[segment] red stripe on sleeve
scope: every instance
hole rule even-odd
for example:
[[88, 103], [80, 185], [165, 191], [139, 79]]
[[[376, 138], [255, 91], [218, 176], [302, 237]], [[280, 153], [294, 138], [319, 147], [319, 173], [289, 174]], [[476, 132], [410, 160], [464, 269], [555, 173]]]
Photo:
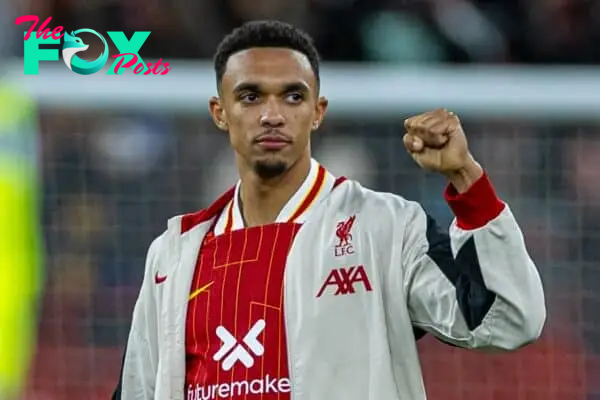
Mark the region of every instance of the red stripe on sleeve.
[[495, 191], [487, 174], [484, 173], [465, 193], [458, 193], [452, 185], [447, 185], [444, 195], [447, 202], [456, 217], [458, 227], [465, 230], [471, 230], [483, 227], [489, 222], [496, 218], [505, 208], [505, 204], [500, 200]]

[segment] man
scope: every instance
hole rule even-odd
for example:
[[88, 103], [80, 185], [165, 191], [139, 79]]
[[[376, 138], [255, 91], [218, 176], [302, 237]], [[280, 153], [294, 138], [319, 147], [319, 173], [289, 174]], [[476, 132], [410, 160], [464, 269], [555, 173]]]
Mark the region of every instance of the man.
[[450, 182], [445, 195], [456, 216], [449, 235], [440, 232], [418, 204], [391, 194], [373, 192], [350, 180], [335, 177], [310, 157], [310, 136], [323, 122], [328, 101], [319, 95], [319, 66], [317, 53], [307, 35], [288, 25], [271, 21], [247, 23], [226, 37], [217, 50], [215, 65], [219, 97], [210, 99], [210, 112], [218, 128], [229, 134], [241, 180], [206, 210], [170, 219], [167, 230], [150, 245], [144, 280], [135, 309], [120, 382], [114, 398], [133, 399], [378, 399], [425, 399], [425, 394], [414, 337], [426, 331], [453, 345], [488, 350], [515, 350], [539, 337], [545, 320], [544, 296], [539, 276], [525, 248], [521, 232], [508, 207], [497, 198], [487, 176], [468, 151], [467, 142], [456, 114], [438, 109], [406, 120], [405, 147], [420, 166], [444, 174]]

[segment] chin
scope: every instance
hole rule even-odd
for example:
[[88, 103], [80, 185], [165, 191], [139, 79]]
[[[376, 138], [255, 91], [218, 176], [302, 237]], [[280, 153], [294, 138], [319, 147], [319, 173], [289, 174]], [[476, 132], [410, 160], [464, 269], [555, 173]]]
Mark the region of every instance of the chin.
[[260, 177], [264, 179], [270, 179], [278, 177], [284, 174], [288, 170], [290, 165], [288, 161], [280, 158], [274, 158], [268, 157], [270, 158], [258, 160], [253, 163], [253, 168], [256, 174]]

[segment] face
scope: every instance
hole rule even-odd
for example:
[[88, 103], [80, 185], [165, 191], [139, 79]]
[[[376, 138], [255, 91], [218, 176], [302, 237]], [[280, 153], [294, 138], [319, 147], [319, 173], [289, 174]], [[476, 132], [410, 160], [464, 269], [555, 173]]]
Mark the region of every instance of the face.
[[302, 158], [310, 158], [310, 134], [322, 123], [328, 100], [318, 97], [316, 77], [306, 56], [293, 50], [280, 48], [253, 48], [236, 53], [229, 58], [220, 88], [220, 98], [211, 99], [210, 108], [213, 118], [218, 127], [229, 132], [230, 141], [235, 152], [238, 164], [243, 170], [250, 169], [263, 178], [272, 178], [282, 174]]

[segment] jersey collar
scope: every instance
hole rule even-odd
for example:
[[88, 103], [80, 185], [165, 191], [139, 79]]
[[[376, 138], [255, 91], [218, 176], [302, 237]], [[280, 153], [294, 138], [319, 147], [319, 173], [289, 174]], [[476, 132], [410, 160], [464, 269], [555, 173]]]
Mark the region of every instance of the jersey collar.
[[[327, 196], [334, 186], [336, 178], [314, 159], [311, 159], [311, 164], [309, 173], [300, 187], [285, 205], [280, 212], [275, 223], [293, 222], [294, 223], [303, 223], [314, 208], [318, 204]], [[244, 228], [244, 224], [239, 203], [239, 195], [241, 180], [236, 185], [233, 198], [227, 205], [221, 214], [215, 228], [215, 235], [217, 235], [235, 230]]]

